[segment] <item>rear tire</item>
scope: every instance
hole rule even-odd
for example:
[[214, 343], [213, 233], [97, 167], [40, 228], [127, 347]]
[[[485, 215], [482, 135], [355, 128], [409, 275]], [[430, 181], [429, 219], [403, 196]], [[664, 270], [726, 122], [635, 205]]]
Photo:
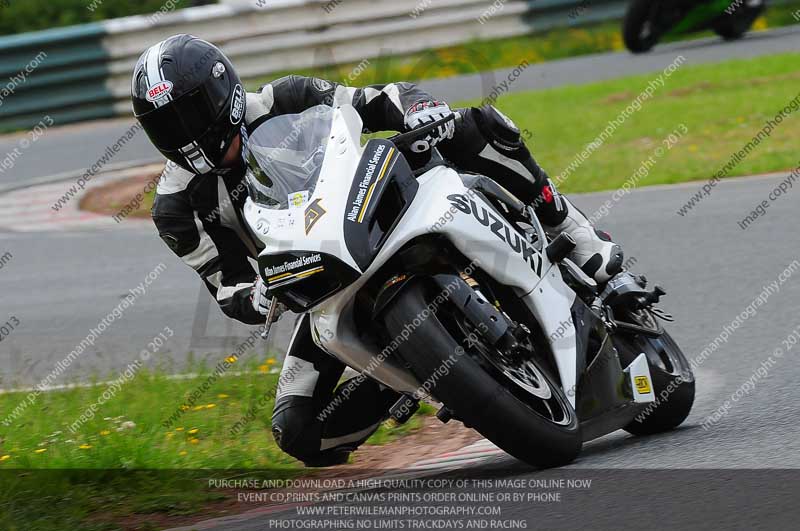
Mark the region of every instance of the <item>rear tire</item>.
[[[548, 375], [544, 375], [554, 396], [563, 400], [569, 413], [564, 418], [564, 425], [558, 425], [536, 412], [516, 396], [481, 365], [475, 356], [481, 356], [473, 346], [461, 341], [448, 330], [437, 315], [452, 308], [441, 305], [424, 319], [420, 318], [432, 298], [427, 296], [423, 280], [409, 282], [386, 311], [385, 322], [389, 333], [394, 337], [401, 337], [409, 322], [422, 321], [399, 346], [400, 355], [410, 366], [417, 379], [460, 420], [480, 433], [509, 454], [529, 464], [540, 467], [552, 467], [567, 464], [575, 459], [582, 447], [582, 438], [577, 416], [559, 386]], [[463, 354], [456, 355], [459, 347], [463, 347]]]
[[624, 19], [622, 31], [623, 40], [627, 48], [633, 53], [643, 53], [651, 50], [658, 41], [660, 36], [653, 27], [653, 21], [650, 20], [651, 16], [652, 3], [651, 0], [633, 0], [629, 6]]
[[730, 15], [725, 14], [719, 20], [714, 23], [713, 28], [714, 32], [726, 41], [738, 40], [747, 33], [763, 8], [759, 9], [755, 9], [743, 6]]

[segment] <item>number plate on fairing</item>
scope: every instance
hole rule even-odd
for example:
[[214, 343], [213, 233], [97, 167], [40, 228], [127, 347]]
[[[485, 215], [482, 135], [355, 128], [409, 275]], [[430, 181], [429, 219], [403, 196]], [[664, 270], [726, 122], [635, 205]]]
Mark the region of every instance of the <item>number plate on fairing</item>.
[[649, 403], [655, 401], [655, 394], [653, 390], [651, 375], [649, 369], [649, 365], [645, 354], [642, 353], [623, 371], [629, 375], [632, 390], [633, 398], [636, 403]]

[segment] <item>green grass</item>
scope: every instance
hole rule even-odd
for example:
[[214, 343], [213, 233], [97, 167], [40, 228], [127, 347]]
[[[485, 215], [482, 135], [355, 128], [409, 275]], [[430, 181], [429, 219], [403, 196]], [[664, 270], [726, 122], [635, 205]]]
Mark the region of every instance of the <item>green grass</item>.
[[[132, 515], [187, 515], [225, 496], [207, 488], [208, 470], [259, 469], [265, 477], [292, 477], [305, 472], [301, 464], [278, 449], [269, 431], [277, 376], [270, 361], [246, 364], [240, 359], [230, 371], [241, 370], [244, 374], [220, 377], [187, 409], [188, 397], [206, 381], [206, 376], [186, 379], [170, 379], [159, 373], [141, 371], [98, 410], [96, 416], [72, 433], [69, 426], [108, 388], [104, 385], [44, 393], [8, 427], [0, 425], [0, 530], [119, 529], [107, 523], [125, 520]], [[420, 427], [421, 419], [417, 415], [403, 426], [383, 425], [367, 444], [385, 444]], [[0, 394], [0, 410], [6, 415], [25, 399], [27, 393]], [[230, 429], [254, 406], [255, 418], [234, 435]], [[172, 426], [162, 425], [183, 405], [184, 413]]]
[[[0, 428], [0, 468], [151, 469], [184, 469], [261, 468], [296, 470], [300, 464], [277, 448], [270, 434], [270, 419], [278, 374], [267, 373], [274, 365], [265, 364], [249, 367], [241, 375], [220, 377], [189, 407], [188, 397], [206, 381], [205, 375], [187, 379], [172, 379], [160, 374], [142, 370], [110, 400], [102, 405], [95, 416], [72, 433], [71, 426], [106, 389], [104, 385], [43, 393], [8, 427]], [[382, 427], [372, 440], [382, 443], [417, 427], [419, 423], [415, 420], [401, 427]], [[10, 412], [24, 399], [27, 393], [0, 394], [0, 411]], [[255, 418], [234, 434], [230, 430], [252, 407], [256, 412]], [[177, 410], [182, 411], [175, 423], [168, 423]]]
[[0, 4], [0, 35], [8, 35], [54, 28], [77, 24], [83, 24], [107, 19], [139, 14], [153, 14], [173, 7], [177, 9], [189, 7], [191, 3], [186, 0], [172, 0], [165, 8], [165, 0], [140, 0], [134, 3], [127, 0], [32, 0], [22, 1], [2, 0]]
[[[559, 186], [563, 192], [582, 192], [617, 188], [623, 184], [669, 133], [683, 123], [689, 132], [639, 181], [638, 186], [680, 182], [710, 178], [724, 163], [762, 128], [764, 124], [798, 94], [797, 81], [800, 77], [800, 54], [792, 53], [707, 65], [683, 66], [665, 81], [664, 85], [616, 130], [614, 134]], [[592, 142], [619, 113], [628, 106], [657, 74], [649, 74], [586, 85], [504, 95], [495, 104], [521, 127], [534, 134], [528, 143], [540, 164], [553, 176], [559, 175], [588, 143]], [[796, 138], [800, 135], [800, 119], [795, 112], [787, 119], [741, 163], [729, 175], [744, 175], [789, 169], [797, 166]]]
[[[72, 433], [69, 426], [107, 389], [102, 386], [44, 393], [22, 413], [9, 429], [3, 428], [3, 441], [0, 445], [0, 459], [10, 455], [0, 465], [5, 468], [182, 468], [291, 467], [291, 461], [278, 450], [268, 433], [272, 402], [270, 397], [259, 416], [248, 425], [238, 437], [230, 436], [229, 429], [263, 394], [274, 387], [277, 375], [256, 373], [220, 378], [192, 407], [185, 411], [173, 427], [166, 428], [161, 424], [186, 403], [187, 396], [202, 384], [203, 378], [180, 380], [168, 379], [162, 375], [142, 372], [122, 387], [116, 396], [101, 406], [95, 416]], [[13, 393], [0, 396], [0, 411], [9, 412], [26, 396]], [[124, 422], [133, 422], [135, 427], [122, 429]]]

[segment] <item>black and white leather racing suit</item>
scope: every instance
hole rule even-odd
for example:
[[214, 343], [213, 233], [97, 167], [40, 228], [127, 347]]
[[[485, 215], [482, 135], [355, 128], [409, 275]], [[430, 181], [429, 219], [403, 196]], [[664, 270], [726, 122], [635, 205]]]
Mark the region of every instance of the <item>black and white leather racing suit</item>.
[[[171, 163], [165, 168], [151, 213], [161, 238], [183, 261], [197, 272], [226, 316], [248, 324], [262, 324], [265, 318], [254, 309], [249, 297], [257, 274], [249, 259], [258, 257], [260, 243], [250, 232], [244, 221], [242, 211], [247, 194], [244, 164], [198, 176]], [[370, 379], [348, 390], [346, 399], [341, 401], [343, 364], [318, 348], [311, 337], [306, 316], [298, 320], [281, 373], [292, 375], [278, 389], [273, 416], [273, 434], [284, 451], [314, 467], [341, 462], [376, 429], [398, 396]], [[546, 175], [530, 155], [513, 123], [495, 109], [488, 107], [466, 109], [452, 139], [442, 141], [437, 147], [446, 158], [462, 170], [491, 176], [521, 199], [534, 204], [544, 223], [554, 226], [564, 221], [566, 213], [563, 201], [551, 186]], [[348, 87], [320, 79], [291, 75], [269, 83], [256, 93], [248, 93], [244, 128], [248, 134], [273, 116], [302, 112], [311, 106], [352, 104], [361, 116], [366, 131], [403, 131], [405, 111], [415, 103], [433, 98], [413, 84], [402, 82], [356, 88]]]

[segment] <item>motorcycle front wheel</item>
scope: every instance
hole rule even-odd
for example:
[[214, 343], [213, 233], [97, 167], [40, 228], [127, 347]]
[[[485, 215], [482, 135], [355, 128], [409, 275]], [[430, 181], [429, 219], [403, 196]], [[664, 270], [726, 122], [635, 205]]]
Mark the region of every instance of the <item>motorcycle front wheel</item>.
[[[695, 380], [689, 362], [680, 348], [668, 332], [664, 331], [659, 337], [649, 337], [637, 334], [620, 333], [613, 337], [623, 365], [629, 365], [641, 352], [646, 354], [651, 373], [653, 389], [656, 400], [644, 408], [624, 429], [633, 435], [649, 435], [667, 431], [675, 428], [684, 422], [691, 412], [695, 396]], [[653, 315], [641, 310], [636, 316], [631, 316], [631, 321], [648, 328], [654, 328], [656, 324]]]
[[[437, 296], [434, 288], [429, 288], [421, 278], [410, 282], [396, 298], [385, 314], [384, 320], [389, 333], [395, 338], [408, 337], [399, 343], [399, 353], [423, 386], [423, 390], [440, 401], [464, 424], [475, 429], [507, 453], [529, 464], [544, 468], [568, 464], [576, 458], [583, 445], [578, 417], [559, 385], [535, 359], [513, 359], [486, 343], [478, 330], [472, 330], [454, 305], [442, 304], [430, 311], [432, 302]], [[406, 330], [412, 322], [415, 326], [409, 335]]]
[[622, 34], [625, 45], [631, 53], [643, 53], [649, 51], [658, 41], [660, 36], [655, 27], [652, 19], [653, 5], [651, 0], [633, 0], [629, 6], [623, 22]]

